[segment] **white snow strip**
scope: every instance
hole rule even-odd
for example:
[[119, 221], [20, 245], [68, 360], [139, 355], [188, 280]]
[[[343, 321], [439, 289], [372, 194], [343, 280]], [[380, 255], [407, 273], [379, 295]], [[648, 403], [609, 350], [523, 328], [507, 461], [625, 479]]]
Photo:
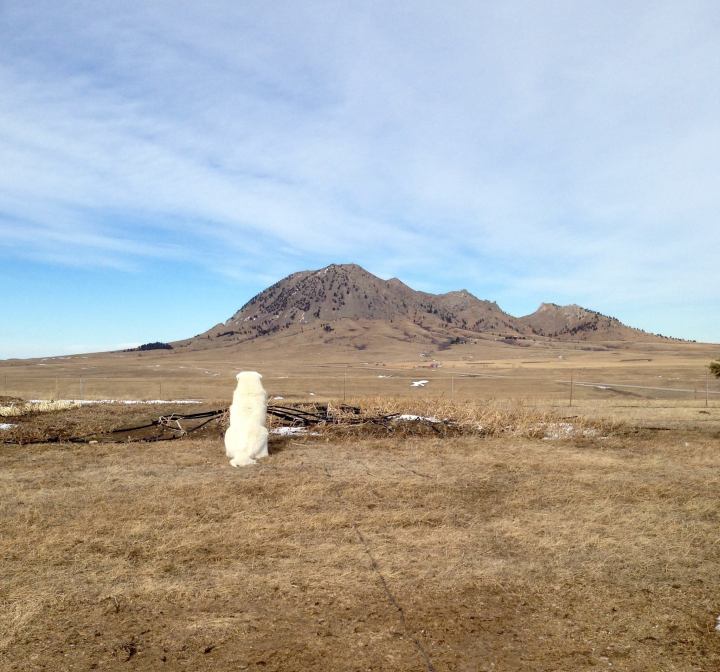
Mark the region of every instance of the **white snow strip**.
[[[146, 404], [152, 405], [167, 404], [201, 404], [202, 400], [191, 400], [187, 399], [177, 400], [122, 400], [112, 399], [90, 400], [70, 400], [57, 400], [57, 403], [66, 403], [80, 405], [115, 404], [127, 405]], [[38, 404], [51, 402], [48, 400], [32, 399], [28, 403]]]
[[9, 430], [15, 427], [17, 426], [15, 424], [5, 423], [0, 423], [0, 430]]
[[271, 434], [283, 436], [306, 435], [316, 436], [319, 435], [317, 432], [308, 432], [307, 428], [303, 427], [295, 427], [283, 426], [281, 427], [274, 428], [269, 431], [270, 435]]
[[275, 396], [271, 399], [276, 400], [282, 400], [285, 398], [281, 396]]
[[425, 421], [433, 423], [441, 422], [442, 421], [433, 416], [424, 416], [408, 414], [403, 414], [393, 419], [399, 421]]
[[383, 375], [381, 374], [377, 376], [377, 378], [382, 379], [386, 378], [390, 378], [393, 376], [387, 375]]
[[550, 423], [545, 426], [545, 433], [543, 437], [544, 440], [560, 440], [570, 438], [575, 436], [594, 437], [598, 437], [600, 433], [596, 428], [589, 428], [580, 430], [571, 423], [565, 422]]
[[547, 427], [543, 438], [546, 440], [555, 440], [567, 438], [573, 435], [575, 431], [575, 428], [573, 424], [565, 422], [558, 423], [550, 423]]
[[718, 616], [716, 620], [715, 630], [719, 632], [720, 632], [720, 616]]
[[282, 436], [306, 434], [307, 432], [306, 428], [302, 427], [293, 427], [284, 426], [271, 429], [269, 433]]
[[419, 381], [414, 381], [411, 383], [411, 387], [423, 387], [430, 382], [427, 380], [417, 380]]
[[[656, 387], [627, 384], [613, 383], [608, 384], [608, 389], [621, 388], [676, 392], [685, 392], [689, 393], [697, 391], [691, 388], [665, 387]], [[598, 382], [574, 381], [574, 386], [591, 387], [597, 387], [605, 384], [606, 383]], [[709, 389], [709, 394], [720, 395], [720, 391]], [[558, 383], [570, 383], [566, 380], [557, 380]]]

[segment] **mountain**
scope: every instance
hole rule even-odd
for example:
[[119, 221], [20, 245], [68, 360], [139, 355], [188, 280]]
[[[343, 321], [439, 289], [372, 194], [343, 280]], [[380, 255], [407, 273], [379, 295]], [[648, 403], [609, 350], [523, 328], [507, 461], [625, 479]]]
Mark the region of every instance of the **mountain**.
[[395, 278], [385, 281], [354, 264], [339, 265], [334, 264], [319, 270], [294, 273], [256, 295], [229, 319], [199, 336], [204, 337], [246, 340], [318, 324], [329, 327], [341, 320], [380, 321], [391, 323], [409, 323], [429, 331], [453, 329], [475, 332], [488, 331], [517, 335], [523, 331], [517, 319], [504, 312], [493, 302], [480, 300], [465, 290], [436, 295], [414, 290]]
[[520, 324], [525, 326], [530, 333], [552, 339], [561, 340], [611, 341], [618, 340], [653, 340], [659, 338], [644, 331], [626, 326], [616, 318], [604, 315], [596, 311], [589, 310], [575, 304], [563, 306], [552, 303], [542, 303], [535, 312], [519, 319]]
[[388, 338], [408, 342], [429, 343], [442, 347], [480, 337], [516, 343], [533, 339], [582, 340], [637, 340], [641, 337], [652, 340], [656, 337], [625, 326], [616, 319], [576, 306], [543, 305], [532, 315], [517, 318], [503, 311], [495, 302], [479, 299], [465, 289], [437, 295], [414, 290], [398, 279], [382, 280], [355, 264], [332, 264], [322, 269], [293, 273], [259, 293], [226, 321], [193, 338], [179, 344], [203, 348], [244, 343], [258, 339], [304, 334], [306, 339], [324, 343], [345, 338], [351, 339], [355, 347], [363, 349], [363, 337], [374, 332]]

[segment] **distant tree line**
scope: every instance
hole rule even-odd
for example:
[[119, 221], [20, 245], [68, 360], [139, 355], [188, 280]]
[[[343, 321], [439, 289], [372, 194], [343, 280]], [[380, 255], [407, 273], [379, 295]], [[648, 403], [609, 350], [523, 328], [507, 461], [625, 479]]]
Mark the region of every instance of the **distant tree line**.
[[150, 343], [143, 344], [135, 348], [126, 349], [125, 352], [144, 351], [164, 349], [173, 349], [173, 346], [168, 343], [160, 342], [154, 342]]

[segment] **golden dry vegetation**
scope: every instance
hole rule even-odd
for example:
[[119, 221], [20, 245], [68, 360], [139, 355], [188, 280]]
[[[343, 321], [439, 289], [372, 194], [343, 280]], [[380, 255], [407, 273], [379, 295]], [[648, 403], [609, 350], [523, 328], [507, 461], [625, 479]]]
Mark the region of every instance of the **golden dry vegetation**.
[[[241, 369], [259, 370], [270, 395], [296, 401], [366, 396], [475, 400], [491, 397], [561, 405], [568, 402], [572, 378], [574, 401], [598, 402], [621, 405], [649, 399], [704, 403], [707, 382], [710, 401], [720, 401], [720, 381], [706, 377], [709, 362], [718, 355], [720, 345], [666, 342], [620, 342], [602, 343], [543, 341], [520, 341], [514, 346], [488, 336], [473, 342], [445, 348], [392, 340], [380, 333], [367, 333], [367, 343], [348, 345], [348, 335], [334, 343], [314, 343], [308, 333], [256, 341], [240, 347], [193, 351], [159, 351], [93, 354], [26, 360], [0, 361], [0, 395], [13, 395], [28, 399], [229, 399], [234, 383], [234, 374]], [[425, 379], [429, 381], [425, 387], [413, 388], [411, 382]]]
[[[0, 668], [12, 670], [514, 670], [530, 672], [600, 670], [711, 672], [720, 668], [720, 632], [713, 630], [719, 614], [720, 381], [705, 379], [706, 366], [718, 347], [699, 344], [551, 344], [518, 348], [489, 341], [437, 351], [351, 349], [328, 353], [288, 341], [285, 348], [254, 347], [251, 351], [118, 353], [0, 363], [4, 412], [1, 439], [36, 443], [0, 446]], [[236, 370], [260, 369], [273, 404], [348, 401], [365, 417], [404, 412], [451, 422], [324, 426], [314, 435], [272, 439], [270, 457], [253, 467], [235, 470], [227, 465], [218, 421], [187, 437], [169, 442], [70, 444], [64, 438], [105, 432], [169, 413], [224, 407], [230, 399]], [[11, 399], [201, 399], [198, 405], [26, 407]]]
[[[160, 443], [42, 444], [2, 447], [0, 532], [1, 558], [0, 659], [8, 670], [172, 669], [213, 670], [591, 670], [706, 671], [720, 669], [720, 633], [713, 630], [720, 608], [716, 582], [720, 569], [717, 496], [720, 486], [717, 429], [692, 425], [661, 431], [597, 422], [601, 432], [577, 433], [565, 440], [545, 440], [527, 429], [558, 418], [532, 410], [499, 406], [485, 412], [503, 426], [516, 428], [495, 436], [399, 432], [368, 437], [358, 430], [347, 436], [331, 429], [317, 435], [273, 440], [270, 457], [252, 468], [229, 468], [217, 428], [204, 436]], [[158, 411], [111, 406], [25, 416], [19, 420], [46, 429], [66, 424], [81, 428], [108, 426]], [[434, 407], [473, 424], [481, 411], [463, 406]], [[410, 407], [367, 399], [365, 412], [404, 410]]]

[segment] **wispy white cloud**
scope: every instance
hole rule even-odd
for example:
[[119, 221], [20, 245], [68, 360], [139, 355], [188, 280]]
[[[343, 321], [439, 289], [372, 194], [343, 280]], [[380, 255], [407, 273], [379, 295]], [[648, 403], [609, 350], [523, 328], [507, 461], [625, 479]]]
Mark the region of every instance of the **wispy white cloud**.
[[714, 288], [720, 281], [720, 229], [713, 220], [720, 207], [720, 93], [720, 9], [712, 2], [612, 2], [592, 6], [570, 2], [440, 3], [245, 3], [106, 2], [10, 2], [0, 14], [0, 151], [7, 169], [0, 174], [0, 254], [135, 269], [157, 258], [180, 259], [234, 277], [271, 277], [332, 261], [357, 261], [384, 275], [400, 275], [427, 289], [469, 288], [518, 312], [540, 299], [580, 301], [616, 313], [689, 300], [717, 308]]

